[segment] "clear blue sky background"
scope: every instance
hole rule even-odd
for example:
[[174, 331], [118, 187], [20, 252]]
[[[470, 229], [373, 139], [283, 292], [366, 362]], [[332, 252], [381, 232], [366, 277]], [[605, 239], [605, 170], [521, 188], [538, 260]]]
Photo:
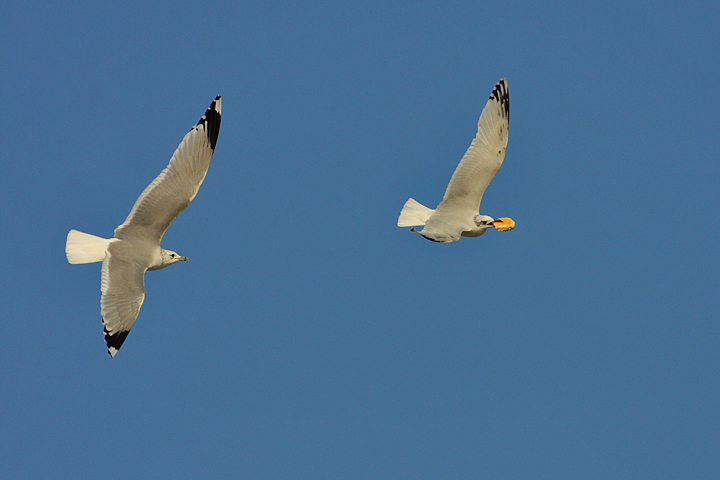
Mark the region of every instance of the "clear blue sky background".
[[[716, 2], [379, 2], [227, 2], [122, 2], [4, 2], [0, 8], [0, 103], [3, 113], [0, 242], [0, 478], [462, 479], [497, 478], [565, 479], [712, 478], [720, 475], [720, 334], [718, 197], [720, 144], [720, 8]], [[138, 195], [166, 164], [178, 143], [217, 94], [223, 95], [223, 119], [215, 156], [198, 197], [168, 230], [162, 245], [189, 257], [190, 261], [146, 276], [147, 296], [138, 320], [115, 360], [106, 355], [100, 315], [100, 264], [69, 266], [63, 250], [69, 228], [108, 237], [125, 218]], [[484, 197], [481, 213], [514, 218], [517, 229], [447, 245], [433, 243], [394, 225], [408, 196], [433, 207], [439, 202], [454, 169], [475, 134], [477, 119], [494, 84], [507, 76], [511, 100], [510, 140], [504, 165]]]

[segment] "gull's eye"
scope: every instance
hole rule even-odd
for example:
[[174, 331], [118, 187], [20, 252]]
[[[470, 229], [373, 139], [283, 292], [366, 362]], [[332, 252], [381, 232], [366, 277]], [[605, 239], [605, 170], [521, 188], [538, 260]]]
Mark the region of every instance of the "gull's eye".
[[174, 258], [175, 256], [175, 254], [171, 254], [171, 258]]

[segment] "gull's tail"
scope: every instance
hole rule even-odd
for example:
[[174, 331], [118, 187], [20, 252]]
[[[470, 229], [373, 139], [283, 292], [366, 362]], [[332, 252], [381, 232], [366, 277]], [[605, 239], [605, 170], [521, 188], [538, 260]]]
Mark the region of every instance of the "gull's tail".
[[70, 230], [67, 237], [66, 248], [66, 255], [70, 264], [80, 264], [98, 262], [103, 261], [105, 257], [107, 248], [111, 240], [84, 233], [76, 230]]
[[410, 197], [405, 204], [399, 216], [397, 225], [400, 227], [415, 226], [423, 226], [435, 210], [426, 207]]

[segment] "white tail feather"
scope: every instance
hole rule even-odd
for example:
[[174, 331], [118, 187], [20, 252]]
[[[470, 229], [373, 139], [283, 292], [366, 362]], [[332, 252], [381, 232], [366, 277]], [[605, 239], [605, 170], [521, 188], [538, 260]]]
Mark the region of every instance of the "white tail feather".
[[415, 226], [420, 226], [425, 225], [426, 222], [435, 210], [426, 207], [410, 197], [405, 204], [399, 216], [397, 225], [400, 227]]
[[75, 230], [70, 230], [67, 237], [66, 248], [66, 255], [70, 264], [82, 264], [103, 261], [105, 257], [107, 248], [111, 240], [88, 234]]

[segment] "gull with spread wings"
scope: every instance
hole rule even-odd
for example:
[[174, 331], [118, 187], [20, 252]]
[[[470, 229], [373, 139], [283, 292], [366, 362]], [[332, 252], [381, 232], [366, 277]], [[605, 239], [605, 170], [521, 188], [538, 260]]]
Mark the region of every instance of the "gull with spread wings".
[[101, 312], [103, 320], [105, 338], [110, 356], [114, 357], [126, 338], [138, 315], [145, 296], [144, 275], [147, 270], [158, 270], [188, 259], [172, 251], [161, 248], [160, 243], [168, 227], [193, 200], [206, 176], [218, 137], [221, 120], [221, 97], [217, 96], [200, 120], [184, 138], [174, 153], [168, 165], [142, 193], [135, 203], [124, 223], [115, 229], [113, 239], [107, 239], [72, 230], [67, 235], [66, 254], [70, 264], [102, 262], [101, 277]]
[[405, 204], [398, 219], [398, 227], [425, 226], [422, 230], [410, 229], [431, 241], [446, 243], [458, 241], [461, 237], [476, 237], [485, 233], [487, 229], [493, 227], [500, 231], [512, 230], [516, 225], [512, 219], [505, 217], [495, 219], [486, 215], [479, 215], [479, 208], [484, 192], [502, 165], [508, 141], [509, 115], [509, 93], [506, 79], [501, 79], [493, 90], [479, 118], [477, 134], [456, 169], [449, 183], [442, 201], [435, 210], [428, 208], [411, 198]]

